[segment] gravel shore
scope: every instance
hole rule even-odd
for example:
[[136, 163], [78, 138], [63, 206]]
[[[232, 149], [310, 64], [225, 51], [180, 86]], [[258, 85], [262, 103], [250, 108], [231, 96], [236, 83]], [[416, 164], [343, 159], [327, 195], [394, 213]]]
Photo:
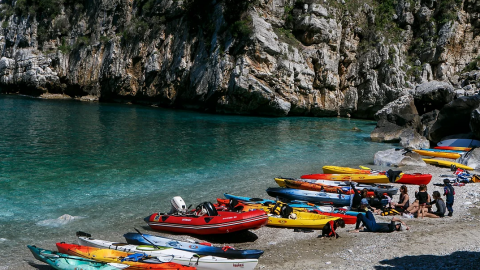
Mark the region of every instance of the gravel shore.
[[[381, 269], [395, 267], [401, 269], [476, 269], [480, 262], [480, 232], [477, 228], [480, 217], [480, 184], [473, 183], [462, 187], [454, 187], [456, 192], [453, 217], [449, 217], [434, 219], [429, 218], [419, 219], [403, 219], [412, 230], [389, 233], [348, 233], [355, 225], [348, 225], [343, 229], [338, 230], [341, 237], [337, 239], [318, 239], [319, 231], [311, 233], [295, 232], [291, 229], [283, 229], [266, 227], [250, 232], [240, 234], [201, 239], [233, 246], [237, 248], [248, 248], [261, 249], [265, 251], [256, 269], [353, 269]], [[443, 183], [443, 179], [440, 175], [448, 174], [453, 175], [450, 169], [427, 165], [427, 167], [403, 168], [403, 172], [410, 173], [419, 172], [432, 174], [433, 178], [428, 187], [429, 195], [436, 189], [443, 195], [443, 187], [435, 186], [434, 183]], [[0, 265], [0, 269], [49, 269], [47, 266], [37, 261], [30, 255], [26, 253], [20, 265], [5, 267]], [[409, 194], [412, 199], [419, 186], [409, 186]], [[377, 222], [388, 222], [392, 217], [376, 216]], [[174, 238], [193, 239], [193, 237], [177, 235]], [[148, 231], [146, 226], [142, 230], [147, 233], [158, 234], [162, 233]], [[119, 233], [125, 232], [125, 228], [117, 228]], [[399, 195], [395, 195], [393, 199], [397, 203]], [[93, 235], [101, 240], [102, 235]], [[107, 238], [116, 241], [121, 241], [124, 239], [115, 239]]]

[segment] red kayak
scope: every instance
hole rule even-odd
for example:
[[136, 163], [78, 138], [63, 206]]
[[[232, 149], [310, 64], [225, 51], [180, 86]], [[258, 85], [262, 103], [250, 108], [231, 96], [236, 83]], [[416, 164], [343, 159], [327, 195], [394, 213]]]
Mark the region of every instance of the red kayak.
[[[302, 175], [301, 178], [304, 179], [321, 179], [333, 181], [350, 181], [367, 184], [378, 183], [392, 183], [389, 179], [385, 174], [385, 172], [381, 172], [377, 174], [318, 174]], [[403, 184], [418, 185], [424, 184], [426, 185], [432, 180], [432, 175], [428, 174], [415, 173], [413, 174], [401, 174], [399, 179], [398, 177], [393, 183]]]
[[436, 146], [438, 147], [434, 147], [434, 149], [449, 150], [467, 151], [469, 151], [472, 149], [467, 147], [462, 147], [446, 146]]
[[215, 210], [214, 213], [209, 213], [208, 215], [198, 216], [197, 214], [177, 215], [172, 215], [157, 213], [155, 213], [144, 219], [150, 227], [155, 230], [189, 234], [209, 235], [210, 234], [222, 234], [251, 229], [257, 229], [267, 224], [268, 218], [267, 214], [261, 210], [256, 210], [240, 213], [236, 212], [220, 211]]

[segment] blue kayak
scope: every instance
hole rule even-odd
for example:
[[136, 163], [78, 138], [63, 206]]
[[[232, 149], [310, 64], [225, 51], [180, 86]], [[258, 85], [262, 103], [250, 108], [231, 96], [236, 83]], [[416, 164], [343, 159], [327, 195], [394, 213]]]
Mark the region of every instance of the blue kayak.
[[462, 154], [466, 152], [467, 151], [455, 150], [451, 150], [435, 149], [425, 148], [421, 148], [421, 150], [436, 152], [442, 152], [451, 153], [455, 153]]
[[291, 200], [297, 200], [306, 201], [311, 203], [322, 204], [330, 204], [340, 206], [346, 206], [350, 205], [351, 195], [330, 193], [314, 191], [294, 189], [290, 188], [268, 188], [266, 191], [270, 196], [275, 197], [279, 197]]
[[[233, 195], [225, 193], [224, 192], [224, 197], [228, 199], [235, 199], [239, 201], [248, 203], [248, 202], [261, 204], [270, 203], [274, 204], [277, 202], [274, 200], [260, 198], [256, 198], [240, 196]], [[291, 207], [304, 208], [308, 210], [316, 210], [325, 211], [325, 209], [320, 206], [310, 204], [306, 201], [291, 200], [288, 204]]]
[[234, 249], [225, 249], [221, 247], [217, 247], [213, 246], [203, 245], [197, 242], [189, 242], [174, 240], [174, 239], [146, 234], [132, 233], [127, 233], [123, 235], [128, 244], [141, 245], [151, 245], [153, 244], [158, 246], [171, 247], [177, 249], [186, 251], [193, 252], [200, 255], [206, 255], [222, 257], [226, 258], [245, 259], [258, 259], [265, 251], [253, 249], [246, 250]]

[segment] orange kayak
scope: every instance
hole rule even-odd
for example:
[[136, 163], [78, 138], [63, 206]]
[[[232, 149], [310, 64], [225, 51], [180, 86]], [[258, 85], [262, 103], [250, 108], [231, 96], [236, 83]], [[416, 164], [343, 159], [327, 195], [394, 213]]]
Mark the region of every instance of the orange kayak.
[[[143, 262], [143, 259], [138, 259], [137, 261], [131, 260], [126, 260], [126, 257], [130, 255], [134, 256], [142, 254], [137, 254], [129, 253], [121, 251], [109, 249], [104, 249], [92, 247], [73, 244], [62, 243], [56, 243], [58, 251], [61, 253], [72, 255], [107, 263], [120, 263], [124, 264], [129, 265], [128, 269], [150, 269], [173, 270], [192, 270], [197, 269], [194, 267], [186, 266], [176, 263], [166, 263], [158, 261], [158, 263], [155, 262]], [[151, 260], [155, 258], [147, 258]]]
[[[322, 191], [330, 193], [352, 194], [354, 194], [354, 193], [353, 189], [349, 188], [344, 188], [337, 186], [330, 186], [325, 184], [319, 183], [312, 183], [299, 180], [294, 180], [286, 179], [285, 182], [286, 187], [290, 188], [294, 188], [298, 189], [316, 191]], [[366, 194], [369, 196], [375, 196], [375, 192], [370, 191]], [[357, 192], [360, 193], [360, 190]]]

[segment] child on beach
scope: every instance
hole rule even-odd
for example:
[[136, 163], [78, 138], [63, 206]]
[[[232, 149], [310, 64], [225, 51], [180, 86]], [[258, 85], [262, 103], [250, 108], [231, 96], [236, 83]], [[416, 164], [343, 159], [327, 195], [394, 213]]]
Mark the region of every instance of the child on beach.
[[338, 219], [334, 221], [330, 221], [323, 227], [322, 231], [322, 235], [318, 236], [318, 238], [331, 237], [333, 237], [338, 238], [339, 236], [337, 232], [336, 231], [338, 227], [344, 228], [345, 227], [345, 223], [343, 219]]
[[418, 200], [419, 208], [417, 213], [420, 214], [422, 219], [423, 219], [424, 215], [424, 209], [428, 200], [428, 193], [425, 191], [427, 190], [426, 185], [420, 185], [419, 190], [419, 191], [416, 195], [416, 199]]
[[453, 187], [450, 183], [450, 180], [448, 179], [444, 179], [444, 196], [446, 196], [446, 207], [449, 213], [448, 212], [448, 216], [451, 217], [453, 214], [453, 208], [454, 198], [455, 192]]

